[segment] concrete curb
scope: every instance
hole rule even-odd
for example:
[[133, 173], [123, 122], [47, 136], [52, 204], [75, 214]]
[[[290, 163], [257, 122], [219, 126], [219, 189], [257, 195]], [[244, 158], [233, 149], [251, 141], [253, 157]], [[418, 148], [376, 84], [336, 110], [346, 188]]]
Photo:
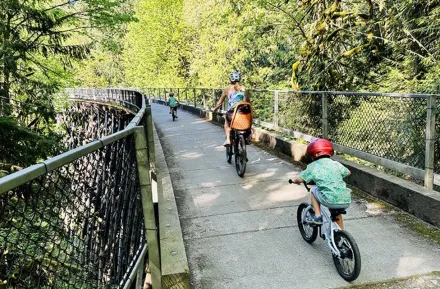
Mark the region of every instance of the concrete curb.
[[[387, 202], [439, 228], [440, 228], [440, 192], [429, 190], [424, 187], [366, 166], [361, 165], [347, 160], [341, 157], [336, 156], [333, 158], [346, 166], [351, 170], [352, 174], [347, 180], [348, 183], [371, 195]], [[254, 133], [257, 141], [288, 156], [292, 157], [296, 161], [300, 161], [306, 150], [306, 145], [282, 137], [276, 134], [254, 126]], [[180, 105], [181, 108], [208, 120], [223, 124], [225, 120], [217, 115], [214, 119], [211, 112], [185, 105]], [[155, 102], [164, 104], [164, 102], [156, 99]]]
[[188, 264], [178, 212], [170, 176], [161, 144], [155, 127], [154, 129], [154, 136], [157, 176], [158, 201], [159, 205], [159, 227], [162, 285], [162, 289], [190, 289], [190, 277]]

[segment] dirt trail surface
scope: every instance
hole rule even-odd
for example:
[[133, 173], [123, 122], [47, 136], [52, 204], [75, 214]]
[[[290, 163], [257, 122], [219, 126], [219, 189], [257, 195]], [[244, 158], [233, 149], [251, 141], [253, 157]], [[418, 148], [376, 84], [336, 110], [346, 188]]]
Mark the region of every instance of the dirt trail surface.
[[[237, 289], [299, 288], [304, 289], [339, 288], [349, 286], [368, 289], [389, 288], [440, 288], [438, 275], [424, 275], [440, 270], [440, 245], [421, 234], [400, 217], [402, 213], [373, 200], [368, 200], [358, 195], [353, 195], [353, 201], [345, 217], [345, 228], [355, 239], [360, 249], [362, 260], [362, 269], [358, 279], [350, 283], [343, 280], [336, 271], [329, 249], [324, 241], [319, 238], [311, 245], [302, 240], [296, 222], [296, 211], [299, 204], [309, 201], [310, 197], [303, 186], [289, 185], [287, 179], [296, 177], [302, 169], [253, 145], [247, 147], [249, 160], [244, 178], [237, 177], [234, 165], [226, 163], [223, 129], [184, 111], [178, 111], [179, 118], [173, 122], [167, 106], [152, 104], [153, 117], [169, 168], [179, 212], [190, 269], [192, 289]], [[395, 283], [386, 281], [403, 278], [410, 278]]]

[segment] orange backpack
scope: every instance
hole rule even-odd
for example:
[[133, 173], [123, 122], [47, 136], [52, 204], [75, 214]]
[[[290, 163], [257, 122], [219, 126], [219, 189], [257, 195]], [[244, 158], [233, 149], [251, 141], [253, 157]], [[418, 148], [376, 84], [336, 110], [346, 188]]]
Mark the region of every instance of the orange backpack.
[[252, 124], [252, 108], [250, 103], [246, 102], [240, 102], [235, 106], [234, 111], [234, 113], [231, 120], [231, 128], [238, 130], [248, 130], [251, 128]]

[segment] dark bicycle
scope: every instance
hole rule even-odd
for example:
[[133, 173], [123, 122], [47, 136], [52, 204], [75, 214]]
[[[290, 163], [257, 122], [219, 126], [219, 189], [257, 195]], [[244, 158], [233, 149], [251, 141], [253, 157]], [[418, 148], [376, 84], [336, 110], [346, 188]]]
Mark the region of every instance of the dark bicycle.
[[[176, 114], [176, 110], [179, 104], [178, 100], [176, 103], [176, 107], [170, 107], [172, 116], [172, 120], [175, 121], [176, 118], [178, 118]], [[167, 105], [169, 106], [168, 102]]]
[[[248, 160], [247, 155], [246, 145], [249, 144], [249, 138], [251, 134], [251, 129], [242, 130], [231, 128], [230, 135], [230, 145], [226, 147], [226, 159], [228, 163], [231, 163], [232, 157], [234, 154], [235, 158], [235, 165], [238, 176], [243, 177], [245, 173], [246, 169], [246, 165]], [[218, 115], [223, 116], [226, 114], [222, 112], [219, 112]], [[240, 111], [236, 113], [241, 113]]]
[[175, 121], [176, 117], [175, 112], [175, 108], [171, 108], [172, 114], [172, 120]]

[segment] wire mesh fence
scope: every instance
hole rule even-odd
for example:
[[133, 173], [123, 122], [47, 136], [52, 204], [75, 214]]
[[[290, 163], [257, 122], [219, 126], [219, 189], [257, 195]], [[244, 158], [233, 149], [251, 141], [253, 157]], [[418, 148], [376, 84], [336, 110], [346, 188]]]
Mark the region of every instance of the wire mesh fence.
[[[128, 130], [125, 120], [111, 131], [98, 121], [87, 123], [90, 127], [97, 126], [94, 137], [110, 134], [119, 130], [118, 134], [92, 143], [16, 173], [0, 179], [0, 285], [4, 288], [82, 288], [123, 288], [131, 278], [137, 262], [142, 259], [147, 245], [134, 133], [133, 126], [145, 120], [144, 109], [132, 119]], [[119, 103], [133, 101], [133, 105], [126, 106], [138, 111], [137, 106], [142, 104], [142, 94], [133, 91], [119, 94], [120, 99]], [[89, 103], [82, 103], [88, 108], [83, 110], [92, 113], [97, 119], [96, 110]], [[76, 98], [80, 95], [85, 99], [91, 94], [82, 95], [77, 90]], [[100, 94], [94, 91], [95, 96]]]
[[145, 243], [145, 239], [134, 143], [134, 137], [131, 135], [76, 160], [36, 179], [5, 193], [0, 196], [0, 219], [2, 223], [0, 231], [1, 256], [0, 269], [0, 280], [10, 288], [118, 288], [118, 285], [125, 282], [134, 260], [138, 257], [140, 250]]
[[414, 167], [423, 169], [425, 165], [425, 145], [426, 111], [427, 103], [426, 98], [414, 97], [367, 96], [344, 94], [328, 95], [328, 110], [329, 138], [336, 143]]
[[85, 144], [122, 130], [126, 128], [133, 117], [133, 114], [123, 110], [106, 105], [94, 103], [80, 102], [72, 102], [69, 106], [63, 113], [58, 114], [57, 119], [57, 123], [63, 131], [64, 139], [64, 143], [67, 149], [72, 149]]
[[[427, 106], [427, 99], [433, 95], [421, 94], [393, 94], [349, 92], [322, 92], [262, 90], [249, 89], [254, 113], [254, 118], [259, 123], [291, 135], [295, 132], [308, 135], [308, 141], [314, 137], [326, 137], [335, 143], [350, 149], [351, 152], [358, 151], [383, 159], [399, 163], [419, 171], [415, 171], [414, 175], [420, 176], [420, 170], [425, 169], [426, 148]], [[437, 117], [436, 126], [434, 160], [434, 172], [440, 173], [440, 121]], [[155, 89], [145, 89], [149, 95], [156, 97]], [[438, 98], [435, 113], [436, 115], [440, 109], [440, 102]], [[221, 94], [222, 89], [213, 89]], [[389, 168], [396, 166], [390, 163]], [[189, 91], [196, 89], [185, 88]], [[407, 168], [401, 170], [406, 172]], [[209, 108], [209, 104], [204, 107]]]
[[322, 120], [321, 122], [322, 108], [321, 95], [317, 94], [310, 94], [306, 95], [290, 92], [279, 92], [278, 97], [278, 107], [279, 112], [278, 119], [278, 126], [292, 130], [297, 131], [315, 136], [323, 136], [322, 127]]

